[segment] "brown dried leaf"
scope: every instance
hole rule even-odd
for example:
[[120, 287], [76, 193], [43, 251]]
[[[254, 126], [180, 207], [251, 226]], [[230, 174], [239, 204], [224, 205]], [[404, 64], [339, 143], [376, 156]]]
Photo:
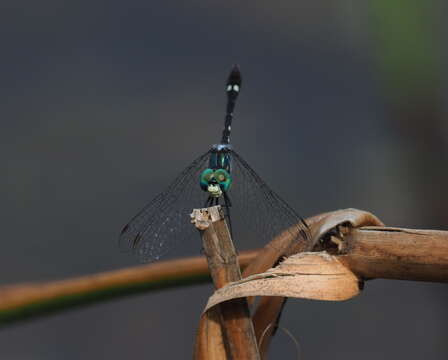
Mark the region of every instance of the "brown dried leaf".
[[271, 267], [283, 256], [289, 256], [296, 253], [302, 252], [311, 251], [321, 237], [338, 226], [344, 224], [349, 224], [353, 227], [372, 226], [383, 226], [383, 223], [375, 216], [368, 212], [356, 209], [350, 208], [320, 214], [306, 219], [306, 222], [310, 229], [309, 234], [309, 238], [304, 241], [298, 242], [296, 238], [292, 236], [290, 231], [286, 231], [280, 234], [267, 244], [264, 247], [243, 272], [243, 277], [263, 272]]
[[[337, 230], [339, 226], [346, 225], [353, 228], [372, 225], [383, 226], [382, 222], [375, 216], [371, 213], [356, 209], [349, 208], [321, 214], [305, 219], [310, 229], [309, 238], [305, 241], [296, 242], [298, 241], [290, 236], [290, 232], [285, 232], [278, 236], [265, 246], [245, 270], [243, 274], [244, 278], [254, 274], [261, 273], [274, 266], [282, 257], [312, 250], [322, 237], [326, 236], [329, 232]], [[265, 331], [267, 326], [276, 322], [280, 315], [285, 299], [280, 297], [267, 297], [261, 299], [259, 304], [253, 316], [254, 327], [257, 338], [260, 339], [261, 334], [265, 334], [264, 339], [260, 347], [260, 353], [265, 357], [269, 344], [271, 335], [275, 327], [271, 327], [266, 334]], [[253, 298], [248, 298], [250, 304]]]
[[336, 257], [323, 253], [302, 253], [291, 256], [277, 266], [263, 273], [253, 275], [236, 282], [232, 282], [215, 292], [209, 299], [205, 311], [222, 302], [236, 298], [252, 296], [276, 296], [302, 298], [320, 300], [340, 301], [349, 299], [359, 294], [360, 290], [358, 278], [346, 267], [339, 262]]

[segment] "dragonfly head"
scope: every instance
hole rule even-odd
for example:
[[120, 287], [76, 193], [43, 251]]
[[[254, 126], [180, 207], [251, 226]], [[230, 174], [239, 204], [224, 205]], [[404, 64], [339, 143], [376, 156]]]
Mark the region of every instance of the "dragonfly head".
[[224, 169], [215, 169], [208, 168], [201, 173], [200, 178], [200, 185], [202, 190], [209, 192], [210, 196], [215, 197], [220, 197], [224, 191], [229, 191], [232, 181], [232, 179], [228, 171]]
[[223, 192], [222, 193], [221, 187], [217, 184], [212, 184], [212, 183], [208, 185], [207, 190], [208, 191], [210, 196], [213, 197], [217, 198], [221, 196]]

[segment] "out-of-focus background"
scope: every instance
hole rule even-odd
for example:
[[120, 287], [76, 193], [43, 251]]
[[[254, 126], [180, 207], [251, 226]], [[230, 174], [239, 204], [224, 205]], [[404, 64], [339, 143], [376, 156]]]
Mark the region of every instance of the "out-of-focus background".
[[[446, 5], [441, 1], [273, 1], [107, 1], [45, 1], [3, 1], [0, 7], [0, 100], [1, 225], [0, 284], [49, 280], [132, 266], [137, 260], [118, 251], [116, 237], [123, 223], [170, 182], [185, 165], [220, 139], [225, 105], [224, 82], [232, 63], [240, 65], [245, 80], [233, 123], [232, 143], [264, 179], [304, 217], [349, 206], [371, 211], [391, 226], [448, 229], [447, 179], [448, 132], [446, 86]], [[66, 312], [0, 329], [0, 359], [189, 359], [200, 312], [212, 290], [210, 284], [136, 296]], [[341, 303], [288, 300], [281, 322], [300, 341], [303, 359], [447, 359], [447, 286], [438, 284], [374, 280], [368, 283], [361, 297]], [[292, 341], [280, 331], [272, 344], [272, 359], [293, 359], [296, 355]], [[170, 256], [197, 255], [201, 249], [199, 241], [181, 244]], [[260, 243], [240, 243], [239, 249], [260, 247]]]

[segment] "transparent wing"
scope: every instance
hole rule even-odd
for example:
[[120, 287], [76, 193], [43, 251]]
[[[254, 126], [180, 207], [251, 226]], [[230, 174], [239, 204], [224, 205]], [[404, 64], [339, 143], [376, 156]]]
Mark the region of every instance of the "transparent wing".
[[256, 246], [260, 246], [264, 245], [282, 232], [287, 231], [295, 238], [299, 241], [305, 240], [309, 235], [308, 227], [302, 218], [281, 198], [270, 188], [239, 154], [232, 150], [232, 174], [233, 182], [228, 194], [232, 203], [231, 209], [232, 231], [237, 244], [241, 238], [245, 243], [247, 238], [251, 238], [249, 242]]
[[156, 260], [164, 255], [181, 240], [190, 238], [197, 231], [190, 221], [190, 214], [193, 208], [203, 207], [208, 195], [200, 189], [199, 182], [200, 173], [208, 166], [209, 151], [200, 156], [181, 172], [165, 191], [159, 194], [126, 225], [120, 233], [119, 244], [122, 250], [132, 250], [143, 263]]

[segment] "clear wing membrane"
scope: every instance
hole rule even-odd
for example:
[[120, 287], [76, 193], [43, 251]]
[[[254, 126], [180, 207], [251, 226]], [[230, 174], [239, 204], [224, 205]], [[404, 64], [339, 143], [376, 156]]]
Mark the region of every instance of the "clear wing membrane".
[[209, 152], [200, 156], [181, 172], [165, 191], [159, 194], [126, 225], [121, 232], [119, 240], [120, 248], [125, 251], [131, 250], [143, 262], [155, 261], [167, 253], [180, 241], [191, 237], [197, 231], [191, 223], [189, 215], [192, 209], [202, 207], [208, 195], [200, 189], [199, 182], [200, 173], [208, 166]]
[[233, 234], [236, 240], [241, 239], [247, 243], [248, 238], [252, 238], [253, 242], [257, 246], [263, 246], [275, 237], [286, 231], [294, 238], [298, 241], [305, 241], [309, 236], [309, 230], [304, 220], [279, 196], [270, 188], [239, 154], [232, 150], [232, 175], [234, 180], [233, 187], [229, 190], [229, 195], [232, 201], [232, 206], [231, 210], [232, 214]]
[[[238, 66], [234, 66], [227, 82], [226, 92], [228, 98], [224, 131], [221, 144], [216, 145], [214, 151], [225, 148], [231, 154], [231, 175], [233, 182], [229, 192], [224, 194], [224, 198], [210, 198], [215, 204], [216, 201], [225, 206], [231, 203], [226, 212], [232, 232], [238, 243], [240, 238], [247, 244], [259, 245], [264, 244], [283, 232], [288, 231], [292, 237], [299, 241], [307, 238], [308, 228], [303, 219], [260, 178], [244, 159], [229, 147], [231, 125], [235, 104], [241, 85], [241, 76]], [[201, 190], [199, 182], [199, 176], [208, 166], [211, 150], [191, 162], [188, 167], [184, 169], [167, 189], [155, 198], [132, 219], [122, 230], [119, 241], [122, 250], [131, 250], [143, 261], [157, 260], [166, 253], [180, 241], [191, 238], [197, 231], [191, 223], [189, 214], [193, 208], [200, 208], [204, 206], [209, 195]], [[254, 242], [248, 240], [255, 237]]]
[[[179, 241], [188, 240], [196, 236], [199, 242], [199, 237], [189, 215], [194, 208], [202, 208], [209, 195], [200, 189], [199, 180], [201, 172], [207, 168], [210, 151], [199, 157], [180, 173], [167, 189], [156, 197], [132, 219], [122, 230], [119, 241], [121, 249], [133, 251], [142, 262], [157, 260], [171, 250]], [[304, 240], [308, 235], [308, 228], [303, 219], [261, 179], [258, 175], [239, 154], [232, 150], [231, 157], [233, 183], [228, 194], [232, 204], [227, 214], [231, 216], [232, 233], [237, 244], [254, 244], [251, 246], [261, 246], [286, 230], [298, 241]], [[224, 199], [219, 199], [222, 206]]]

